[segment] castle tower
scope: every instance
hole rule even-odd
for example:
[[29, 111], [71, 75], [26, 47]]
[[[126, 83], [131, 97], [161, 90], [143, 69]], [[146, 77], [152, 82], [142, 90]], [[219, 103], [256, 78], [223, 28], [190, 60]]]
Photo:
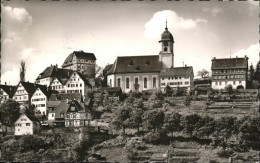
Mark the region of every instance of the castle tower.
[[162, 64], [162, 69], [174, 67], [174, 56], [173, 47], [174, 39], [172, 35], [168, 30], [167, 25], [167, 20], [166, 22], [166, 26], [165, 30], [162, 34], [161, 36], [161, 40], [158, 42], [161, 43], [161, 48], [162, 48], [160, 53], [159, 54], [159, 59]]

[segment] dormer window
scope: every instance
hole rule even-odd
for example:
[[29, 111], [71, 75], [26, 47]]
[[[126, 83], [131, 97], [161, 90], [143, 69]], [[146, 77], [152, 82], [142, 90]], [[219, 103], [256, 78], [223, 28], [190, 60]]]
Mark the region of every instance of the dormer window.
[[150, 63], [148, 59], [145, 63], [146, 65], [150, 65]]
[[135, 70], [140, 70], [140, 69], [139, 65], [135, 67]]
[[133, 65], [133, 61], [131, 60], [128, 65], [131, 66]]

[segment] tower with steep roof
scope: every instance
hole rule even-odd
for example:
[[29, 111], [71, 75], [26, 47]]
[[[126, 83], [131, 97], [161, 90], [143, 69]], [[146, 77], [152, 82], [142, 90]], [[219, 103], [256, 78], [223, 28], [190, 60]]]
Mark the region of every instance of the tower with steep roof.
[[166, 23], [166, 27], [164, 32], [163, 32], [161, 36], [161, 40], [158, 42], [161, 43], [161, 50], [159, 54], [159, 60], [162, 64], [162, 69], [174, 67], [174, 51], [173, 53], [174, 48], [173, 43], [174, 45], [174, 39], [172, 35], [168, 30], [167, 25], [167, 20]]

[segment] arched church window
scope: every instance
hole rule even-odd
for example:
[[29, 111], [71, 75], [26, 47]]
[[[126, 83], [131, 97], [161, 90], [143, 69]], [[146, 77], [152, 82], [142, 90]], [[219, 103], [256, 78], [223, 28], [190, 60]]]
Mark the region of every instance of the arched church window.
[[156, 88], [156, 79], [157, 78], [153, 77], [153, 88]]
[[164, 47], [164, 52], [167, 52], [167, 47]]
[[121, 82], [120, 78], [118, 78], [118, 79], [118, 87], [122, 86], [121, 85], [120, 81]]
[[144, 78], [144, 88], [147, 88], [147, 78]]

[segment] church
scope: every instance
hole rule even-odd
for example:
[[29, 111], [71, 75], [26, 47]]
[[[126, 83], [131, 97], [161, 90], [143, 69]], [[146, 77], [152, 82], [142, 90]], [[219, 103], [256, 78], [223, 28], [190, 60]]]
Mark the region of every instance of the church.
[[126, 93], [133, 91], [142, 91], [154, 89], [162, 89], [164, 92], [164, 88], [168, 85], [172, 88], [176, 88], [177, 84], [170, 84], [173, 82], [160, 82], [165, 76], [165, 70], [167, 73], [167, 78], [172, 79], [176, 79], [177, 76], [181, 81], [182, 77], [186, 82], [178, 82], [178, 87], [185, 87], [189, 90], [193, 85], [193, 80], [194, 76], [192, 67], [174, 67], [174, 39], [167, 27], [167, 21], [165, 31], [162, 33], [160, 42], [161, 46], [161, 52], [157, 55], [135, 56], [118, 56], [114, 63], [105, 67], [104, 72], [107, 84], [107, 86], [112, 87], [121, 87], [122, 91]]

